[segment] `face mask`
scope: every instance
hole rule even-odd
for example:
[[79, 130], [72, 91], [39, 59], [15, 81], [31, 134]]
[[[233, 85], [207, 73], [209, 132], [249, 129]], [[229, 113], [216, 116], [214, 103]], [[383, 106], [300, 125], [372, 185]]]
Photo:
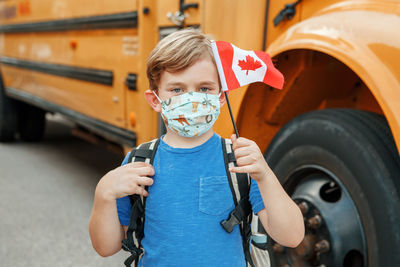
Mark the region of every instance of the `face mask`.
[[210, 129], [218, 118], [220, 111], [220, 103], [219, 99], [220, 95], [216, 95], [194, 92], [190, 92], [175, 96], [163, 101], [153, 92], [154, 94], [161, 103], [162, 107], [161, 115], [166, 126], [173, 131], [181, 136], [188, 137], [193, 137], [202, 135]]

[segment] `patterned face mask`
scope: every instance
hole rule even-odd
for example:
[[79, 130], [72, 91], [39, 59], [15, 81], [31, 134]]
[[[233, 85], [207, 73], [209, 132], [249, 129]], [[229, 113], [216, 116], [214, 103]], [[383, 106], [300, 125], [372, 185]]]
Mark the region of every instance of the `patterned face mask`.
[[162, 110], [161, 115], [166, 126], [173, 131], [178, 134], [185, 137], [193, 137], [202, 135], [210, 129], [218, 118], [220, 111], [220, 104], [219, 99], [220, 95], [215, 95], [196, 92], [190, 92], [175, 96], [163, 101], [153, 92], [154, 94], [160, 102], [162, 106]]

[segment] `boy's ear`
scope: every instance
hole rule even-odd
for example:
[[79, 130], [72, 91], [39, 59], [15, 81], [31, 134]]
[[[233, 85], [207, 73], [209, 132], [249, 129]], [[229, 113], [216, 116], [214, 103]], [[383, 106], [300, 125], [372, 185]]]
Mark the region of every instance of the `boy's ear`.
[[220, 107], [222, 107], [226, 102], [226, 98], [224, 92], [221, 92], [221, 94], [219, 98], [220, 103]]
[[161, 104], [157, 98], [152, 91], [153, 90], [149, 90], [151, 89], [145, 91], [145, 97], [150, 106], [157, 112], [161, 112]]

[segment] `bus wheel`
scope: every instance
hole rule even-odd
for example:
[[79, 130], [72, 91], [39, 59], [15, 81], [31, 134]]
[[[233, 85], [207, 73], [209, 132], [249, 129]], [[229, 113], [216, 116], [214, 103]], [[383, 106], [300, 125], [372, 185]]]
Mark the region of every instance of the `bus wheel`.
[[306, 228], [304, 241], [296, 248], [284, 248], [270, 239], [269, 246], [272, 266], [352, 266], [356, 267], [371, 266], [400, 266], [400, 255], [398, 251], [400, 244], [400, 163], [399, 156], [388, 125], [384, 117], [370, 112], [348, 109], [328, 109], [308, 113], [298, 116], [284, 126], [273, 139], [266, 152], [265, 158], [286, 190], [299, 206], [303, 214]]
[[20, 102], [18, 106], [18, 119], [17, 128], [20, 135], [20, 139], [24, 141], [33, 142], [39, 141], [43, 139], [45, 129], [46, 121], [45, 115], [46, 111], [31, 105], [21, 102]]
[[0, 79], [0, 142], [6, 142], [13, 141], [15, 135], [17, 122], [16, 107], [16, 101], [10, 98], [5, 95], [4, 90], [2, 83], [1, 76]]

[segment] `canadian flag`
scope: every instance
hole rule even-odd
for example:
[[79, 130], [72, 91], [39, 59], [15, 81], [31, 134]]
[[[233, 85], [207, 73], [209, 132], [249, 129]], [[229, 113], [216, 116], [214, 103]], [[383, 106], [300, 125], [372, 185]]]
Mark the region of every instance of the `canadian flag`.
[[212, 48], [220, 78], [223, 90], [226, 91], [232, 90], [251, 83], [258, 82], [262, 82], [278, 89], [282, 89], [284, 81], [284, 77], [274, 66], [269, 55], [267, 53], [260, 51], [249, 51], [241, 49], [228, 42], [222, 41], [212, 41]]

